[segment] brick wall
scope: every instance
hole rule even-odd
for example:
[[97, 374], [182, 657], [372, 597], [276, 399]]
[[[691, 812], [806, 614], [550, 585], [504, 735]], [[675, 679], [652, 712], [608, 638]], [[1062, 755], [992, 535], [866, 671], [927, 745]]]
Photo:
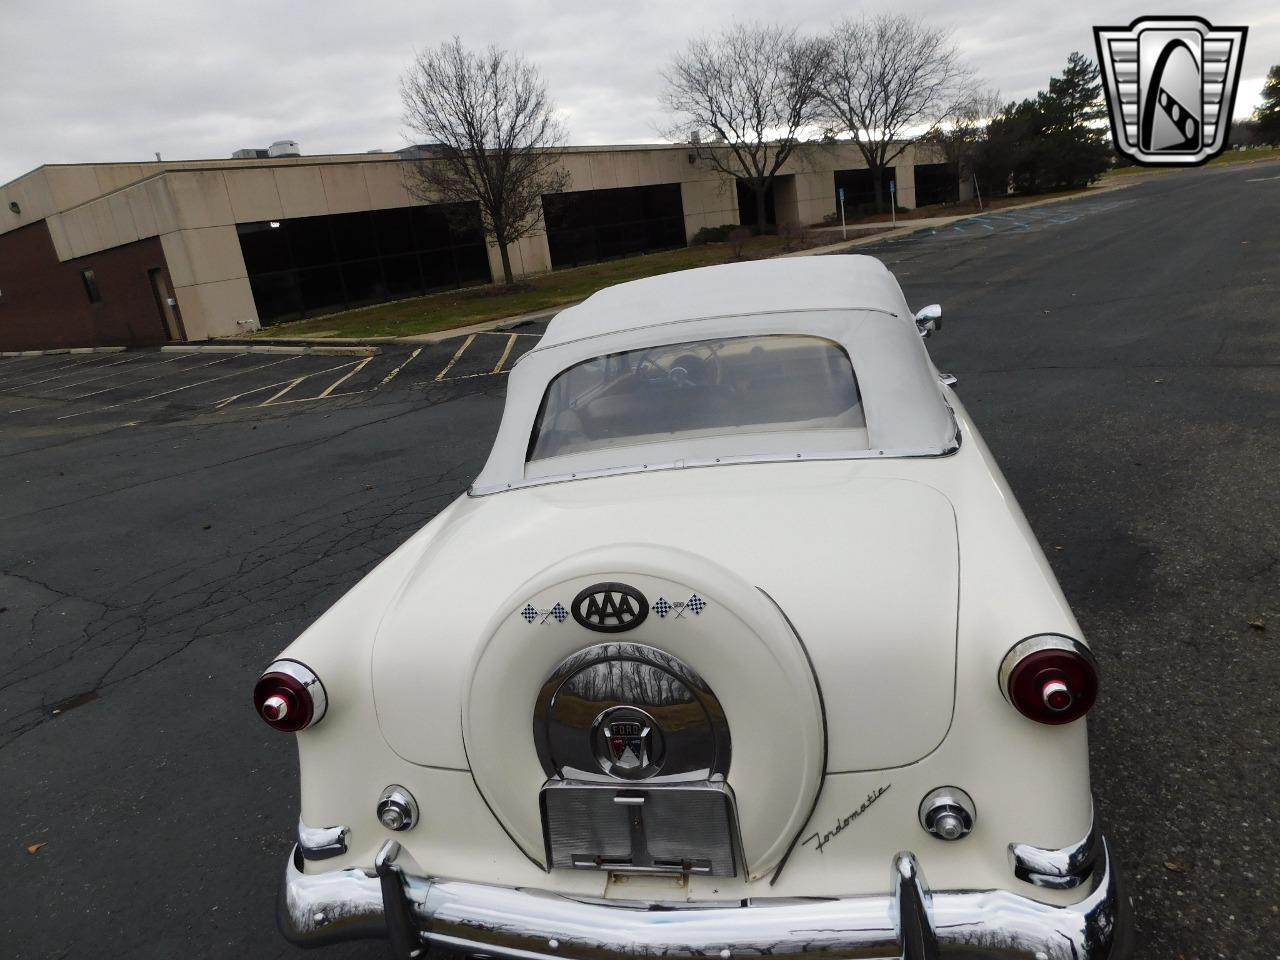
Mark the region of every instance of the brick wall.
[[[161, 269], [167, 289], [172, 290], [159, 238], [153, 237], [65, 262], [58, 261], [46, 223], [41, 220], [0, 236], [0, 351], [69, 347], [158, 344], [170, 339], [147, 271]], [[102, 301], [91, 304], [82, 275], [83, 270], [93, 270]]]

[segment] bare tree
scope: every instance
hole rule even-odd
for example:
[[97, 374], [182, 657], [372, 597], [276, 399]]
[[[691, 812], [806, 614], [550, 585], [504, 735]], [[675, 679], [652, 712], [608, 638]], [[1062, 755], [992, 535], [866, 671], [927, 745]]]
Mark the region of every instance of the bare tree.
[[796, 31], [773, 24], [737, 24], [716, 34], [692, 40], [664, 72], [663, 104], [682, 124], [666, 134], [673, 140], [682, 139], [675, 131], [708, 130], [722, 143], [698, 143], [693, 146], [698, 156], [719, 171], [744, 181], [755, 194], [756, 233], [765, 227], [767, 193], [778, 172], [798, 144], [800, 132], [814, 122], [823, 50], [821, 42], [799, 36]]
[[469, 51], [457, 36], [434, 49], [420, 52], [400, 83], [404, 123], [415, 139], [426, 141], [431, 148], [425, 157], [412, 161], [409, 185], [416, 198], [431, 202], [473, 202], [478, 204], [484, 229], [493, 236], [499, 247], [505, 284], [513, 281], [508, 247], [537, 228], [542, 218], [541, 195], [563, 191], [569, 175], [560, 165], [560, 151], [566, 137], [537, 69], [520, 55], [491, 46], [483, 52]]
[[848, 18], [836, 24], [829, 38], [829, 52], [820, 90], [824, 112], [833, 135], [850, 134], [862, 153], [874, 180], [876, 211], [883, 210], [884, 171], [913, 143], [920, 139], [952, 111], [958, 93], [966, 84], [970, 76], [947, 32], [902, 14], [882, 14], [854, 20]]

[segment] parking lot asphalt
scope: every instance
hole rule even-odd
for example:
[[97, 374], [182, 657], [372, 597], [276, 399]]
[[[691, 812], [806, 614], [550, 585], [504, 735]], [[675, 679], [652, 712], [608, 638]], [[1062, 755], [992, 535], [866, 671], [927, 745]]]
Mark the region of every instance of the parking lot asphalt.
[[[248, 705], [253, 680], [272, 656], [377, 562], [464, 489], [484, 461], [500, 412], [506, 372], [541, 332], [539, 325], [416, 348], [385, 347], [375, 356], [130, 353], [0, 360], [0, 837], [0, 956], [269, 957], [297, 955], [273, 930], [274, 897], [297, 817], [297, 777], [292, 740], [266, 729]], [[957, 389], [1004, 469], [1104, 667], [1104, 696], [1090, 720], [1096, 799], [1138, 911], [1140, 958], [1280, 957], [1280, 719], [1280, 320], [1280, 182], [1272, 165], [1167, 174], [1113, 193], [981, 218], [866, 249], [895, 270], [913, 307], [942, 302], [945, 327], [929, 344], [939, 367], [960, 377]], [[381, 957], [378, 943], [332, 947], [330, 957]]]

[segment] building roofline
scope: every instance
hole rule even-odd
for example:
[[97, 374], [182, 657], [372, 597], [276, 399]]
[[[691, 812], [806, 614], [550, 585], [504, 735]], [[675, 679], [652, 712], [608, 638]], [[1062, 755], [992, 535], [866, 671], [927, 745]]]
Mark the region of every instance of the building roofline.
[[[407, 147], [383, 152], [365, 152], [306, 154], [298, 156], [242, 158], [220, 157], [167, 160], [122, 160], [45, 163], [0, 185], [1, 190], [45, 170], [136, 166], [154, 168], [156, 173], [171, 170], [232, 169], [250, 169], [256, 167], [303, 166], [339, 162], [349, 163], [368, 162], [397, 162], [407, 160], [398, 151]], [[699, 143], [655, 143], [651, 142], [589, 145], [569, 145], [548, 150], [568, 154], [612, 153], [634, 151], [664, 151], [724, 147], [729, 144], [706, 141]], [[820, 141], [803, 141], [797, 145], [816, 147], [853, 144], [853, 140], [837, 140], [829, 143]]]

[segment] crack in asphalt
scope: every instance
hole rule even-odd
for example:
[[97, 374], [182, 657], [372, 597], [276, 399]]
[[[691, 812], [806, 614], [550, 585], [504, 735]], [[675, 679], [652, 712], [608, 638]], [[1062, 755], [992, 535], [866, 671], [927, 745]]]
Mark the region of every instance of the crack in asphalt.
[[[324, 503], [313, 503], [253, 532], [252, 547], [239, 539], [211, 560], [207, 555], [177, 567], [145, 573], [134, 581], [145, 591], [139, 596], [113, 604], [72, 594], [27, 575], [8, 571], [2, 574], [45, 594], [45, 601], [35, 606], [28, 622], [34, 643], [42, 613], [71, 598], [98, 608], [98, 615], [85, 620], [77, 634], [56, 643], [41, 643], [31, 659], [8, 667], [0, 691], [57, 679], [63, 670], [92, 651], [100, 656], [90, 680], [71, 683], [75, 691], [53, 682], [40, 690], [39, 700], [0, 721], [0, 752], [54, 717], [48, 706], [76, 693], [98, 694], [160, 666], [201, 641], [236, 635], [247, 607], [268, 606], [275, 621], [293, 622], [316, 614], [331, 602], [335, 579], [349, 587], [393, 549], [386, 541], [407, 538], [455, 497], [476, 465], [470, 462], [402, 481], [353, 505], [349, 494], [336, 493]], [[122, 672], [118, 668], [145, 647], [152, 651], [137, 666]], [[292, 557], [306, 562], [281, 563]]]

